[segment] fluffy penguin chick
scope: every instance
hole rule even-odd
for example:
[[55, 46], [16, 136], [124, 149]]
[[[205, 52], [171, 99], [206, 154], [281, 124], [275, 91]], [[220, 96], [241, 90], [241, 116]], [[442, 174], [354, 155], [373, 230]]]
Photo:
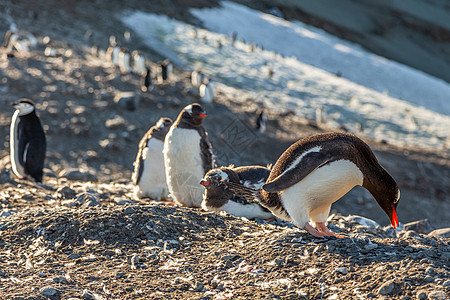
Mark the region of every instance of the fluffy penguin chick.
[[205, 111], [199, 104], [195, 103], [185, 107], [181, 112], [167, 134], [164, 145], [164, 157], [166, 172], [167, 182], [171, 196], [178, 204], [189, 207], [201, 207], [203, 188], [199, 186], [199, 182], [207, 172], [213, 167], [212, 148], [207, 134], [205, 129], [202, 125], [202, 121], [207, 116]]
[[[256, 199], [278, 217], [293, 223], [318, 237], [325, 237], [329, 236], [342, 237], [330, 231], [325, 224], [332, 204], [357, 185], [361, 185], [369, 191], [388, 216], [394, 229], [399, 226], [396, 211], [400, 196], [397, 184], [391, 176], [378, 162], [374, 154], [366, 143], [354, 135], [341, 133], [327, 133], [312, 136], [298, 141], [286, 150], [276, 162], [267, 181], [260, 190], [255, 192]], [[311, 221], [316, 228], [310, 225], [308, 221]], [[241, 186], [241, 190], [246, 188]]]
[[156, 200], [160, 200], [168, 197], [169, 194], [166, 179], [163, 153], [164, 139], [173, 122], [170, 118], [161, 118], [154, 126], [150, 128], [141, 140], [139, 144], [139, 150], [134, 165], [134, 171], [132, 175], [132, 181], [136, 187], [135, 188], [135, 196], [138, 198], [143, 198], [148, 197]]
[[246, 199], [235, 195], [225, 184], [237, 183], [253, 189], [260, 189], [267, 179], [270, 173], [270, 169], [259, 166], [245, 166], [236, 168], [230, 167], [223, 167], [210, 170], [200, 182], [206, 189], [203, 199], [202, 206], [205, 210], [218, 211], [224, 211], [238, 217], [245, 217], [250, 219], [257, 218], [268, 219], [273, 217], [271, 212], [254, 201]]
[[15, 175], [20, 178], [32, 177], [37, 182], [42, 182], [44, 164], [46, 153], [46, 138], [40, 121], [35, 111], [35, 106], [34, 102], [28, 99], [22, 99], [13, 104], [16, 110], [12, 118], [10, 130], [10, 153], [12, 168]]

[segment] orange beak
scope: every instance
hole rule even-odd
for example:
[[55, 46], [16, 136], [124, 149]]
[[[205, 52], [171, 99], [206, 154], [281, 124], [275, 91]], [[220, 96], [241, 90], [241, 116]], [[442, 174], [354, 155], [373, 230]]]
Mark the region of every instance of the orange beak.
[[200, 184], [204, 186], [211, 184], [211, 182], [203, 180], [202, 181], [201, 179]]
[[207, 115], [204, 113], [200, 113], [199, 116], [203, 118], [205, 118]]
[[393, 206], [393, 213], [391, 221], [391, 223], [394, 229], [397, 229], [399, 225], [399, 224], [395, 208]]

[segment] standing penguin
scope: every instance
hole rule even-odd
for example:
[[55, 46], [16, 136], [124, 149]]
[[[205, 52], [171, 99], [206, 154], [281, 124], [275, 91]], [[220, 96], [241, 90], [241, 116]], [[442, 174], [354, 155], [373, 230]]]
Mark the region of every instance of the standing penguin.
[[265, 115], [264, 110], [261, 110], [258, 115], [258, 117], [256, 121], [256, 129], [260, 132], [262, 133], [265, 132], [266, 128], [267, 118], [266, 113]]
[[[342, 237], [332, 232], [327, 228], [326, 223], [331, 204], [339, 199], [354, 187], [360, 185], [368, 190], [388, 216], [394, 229], [398, 227], [398, 222], [396, 210], [400, 197], [400, 193], [396, 182], [391, 176], [379, 163], [368, 145], [354, 135], [342, 133], [328, 133], [316, 135], [300, 140], [287, 149], [280, 157], [274, 166], [268, 179], [261, 189], [255, 192], [256, 200], [279, 218], [292, 222], [318, 237]], [[238, 193], [240, 189], [249, 192], [248, 188], [240, 187], [234, 191]], [[310, 225], [310, 220], [316, 228]], [[235, 189], [231, 185], [229, 189]]]
[[151, 78], [151, 72], [149, 68], [147, 68], [145, 72], [141, 74], [141, 91], [144, 92], [150, 91], [153, 90], [153, 86]]
[[142, 198], [149, 197], [156, 200], [160, 200], [168, 197], [169, 193], [166, 181], [166, 176], [165, 172], [163, 150], [165, 137], [173, 122], [170, 118], [161, 118], [154, 126], [150, 128], [140, 141], [138, 153], [134, 165], [134, 171], [132, 175], [132, 181], [135, 186], [135, 196], [138, 198]]
[[199, 185], [199, 182], [203, 177], [213, 166], [212, 148], [206, 131], [202, 124], [203, 119], [206, 117], [206, 112], [199, 104], [195, 103], [185, 107], [180, 113], [166, 136], [164, 147], [164, 157], [168, 187], [174, 201], [181, 205], [189, 207], [201, 207], [203, 190]]
[[12, 168], [15, 175], [20, 178], [32, 177], [37, 182], [42, 182], [44, 164], [46, 153], [46, 138], [40, 121], [35, 111], [35, 106], [34, 102], [28, 99], [22, 99], [13, 104], [16, 110], [12, 118], [10, 130], [10, 153]]
[[136, 50], [132, 52], [133, 64], [133, 72], [137, 74], [141, 75], [146, 72], [147, 69], [145, 65], [145, 57], [137, 50]]
[[130, 54], [127, 48], [122, 47], [119, 53], [118, 60], [118, 65], [121, 73], [128, 73], [131, 71], [130, 58]]
[[206, 210], [217, 211], [224, 211], [238, 217], [245, 217], [251, 219], [257, 218], [268, 219], [273, 217], [271, 212], [253, 200], [238, 196], [234, 192], [227, 188], [226, 184], [241, 184], [249, 188], [256, 189], [260, 189], [267, 179], [270, 174], [270, 169], [260, 166], [246, 166], [234, 168], [233, 166], [216, 168], [208, 171], [204, 177], [200, 182], [206, 189], [203, 199], [202, 208]]
[[200, 86], [202, 82], [204, 77], [203, 73], [199, 70], [198, 69], [193, 71], [192, 70], [191, 77], [191, 83], [193, 87], [198, 87]]
[[199, 88], [199, 94], [202, 100], [202, 102], [207, 103], [212, 103], [215, 95], [215, 87], [214, 83], [211, 79], [207, 78], [209, 79], [205, 79]]
[[158, 80], [159, 82], [163, 82], [169, 79], [170, 75], [172, 74], [173, 68], [172, 64], [169, 59], [165, 59], [161, 64], [160, 67], [160, 71], [158, 75]]

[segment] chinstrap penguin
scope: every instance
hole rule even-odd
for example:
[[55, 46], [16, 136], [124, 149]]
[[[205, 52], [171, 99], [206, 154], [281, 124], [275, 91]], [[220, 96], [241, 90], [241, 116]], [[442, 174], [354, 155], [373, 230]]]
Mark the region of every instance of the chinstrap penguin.
[[195, 103], [185, 107], [180, 113], [166, 136], [164, 147], [164, 157], [166, 172], [167, 182], [171, 196], [175, 202], [181, 205], [189, 207], [200, 207], [202, 202], [203, 188], [198, 184], [204, 175], [213, 167], [213, 162], [212, 147], [205, 129], [202, 125], [202, 121], [207, 116], [205, 111], [199, 104]]
[[150, 128], [140, 141], [138, 153], [134, 165], [134, 171], [132, 175], [132, 181], [135, 186], [135, 196], [138, 198], [143, 198], [148, 197], [156, 200], [160, 200], [168, 197], [169, 193], [166, 181], [163, 151], [165, 137], [173, 122], [170, 118], [161, 118], [154, 126]]
[[37, 182], [42, 182], [44, 162], [46, 155], [46, 139], [44, 131], [40, 121], [35, 111], [35, 106], [34, 102], [28, 99], [22, 99], [13, 104], [16, 110], [12, 118], [10, 130], [10, 154], [12, 169], [15, 175], [20, 178], [26, 178], [30, 177]]
[[239, 217], [245, 217], [249, 219], [259, 218], [268, 219], [273, 217], [272, 213], [267, 209], [255, 202], [236, 195], [225, 184], [240, 184], [253, 189], [260, 189], [267, 179], [270, 173], [270, 169], [260, 166], [244, 166], [235, 168], [232, 166], [216, 168], [208, 171], [204, 177], [200, 182], [206, 189], [205, 193], [203, 197], [202, 208], [206, 210], [217, 211], [224, 211], [232, 215]]
[[[259, 203], [269, 209], [273, 214], [282, 219], [292, 222], [318, 237], [342, 237], [332, 232], [327, 228], [326, 223], [331, 204], [339, 199], [354, 187], [359, 185], [367, 189], [388, 216], [394, 229], [398, 227], [398, 222], [396, 210], [400, 197], [400, 192], [396, 182], [392, 177], [379, 163], [368, 145], [354, 135], [342, 133], [328, 133], [316, 135], [300, 140], [287, 149], [276, 162], [267, 181], [260, 190], [255, 191], [254, 196]], [[237, 193], [241, 190], [248, 194], [250, 190], [244, 187], [237, 188], [229, 187]], [[310, 220], [316, 228], [310, 225]]]

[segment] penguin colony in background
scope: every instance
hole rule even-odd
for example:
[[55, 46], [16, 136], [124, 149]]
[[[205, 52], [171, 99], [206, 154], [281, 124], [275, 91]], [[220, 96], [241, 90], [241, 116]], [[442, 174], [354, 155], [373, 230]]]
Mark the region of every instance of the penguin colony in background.
[[273, 217], [272, 213], [266, 208], [262, 206], [254, 200], [241, 197], [228, 188], [226, 184], [241, 184], [249, 188], [256, 189], [260, 189], [270, 175], [270, 169], [260, 166], [249, 166], [237, 167], [232, 166], [216, 168], [208, 171], [204, 177], [199, 183], [205, 187], [205, 192], [203, 196], [202, 209], [214, 211], [224, 211], [230, 214], [238, 217], [269, 219]]
[[400, 193], [396, 182], [391, 176], [378, 162], [374, 154], [366, 143], [354, 135], [342, 133], [328, 133], [311, 136], [298, 141], [286, 150], [276, 162], [266, 182], [261, 189], [250, 189], [244, 186], [229, 185], [230, 189], [244, 197], [254, 199], [267, 208], [276, 216], [284, 220], [292, 222], [317, 237], [342, 237], [330, 231], [326, 225], [331, 205], [358, 184], [370, 192], [389, 218], [393, 227], [397, 229], [398, 225], [396, 210], [400, 197]]
[[154, 126], [150, 128], [140, 141], [138, 153], [134, 165], [134, 171], [132, 175], [132, 181], [135, 186], [135, 196], [138, 198], [143, 198], [148, 197], [156, 200], [160, 200], [168, 197], [169, 193], [166, 181], [166, 177], [163, 154], [164, 142], [165, 137], [173, 122], [170, 118], [161, 118]]
[[16, 110], [12, 118], [10, 129], [10, 156], [13, 173], [20, 178], [30, 178], [38, 182], [42, 182], [43, 174], [43, 170], [46, 153], [46, 138], [40, 121], [35, 111], [35, 106], [34, 102], [28, 99], [22, 99], [13, 104]]
[[[401, 196], [396, 182], [379, 163], [368, 145], [354, 135], [339, 133], [320, 134], [303, 139], [294, 144], [283, 153], [271, 170], [260, 166], [224, 167], [215, 169], [211, 144], [202, 122], [206, 115], [204, 108], [196, 102], [183, 108], [174, 123], [168, 118], [161, 118], [155, 126], [151, 127], [140, 142], [132, 177], [136, 198], [150, 197], [157, 200], [166, 198], [170, 195], [177, 204], [189, 207], [202, 207], [207, 210], [224, 211], [237, 216], [268, 219], [274, 216], [292, 222], [317, 237], [343, 237], [330, 231], [326, 224], [331, 205], [356, 185], [362, 186], [370, 192], [389, 218], [393, 227], [398, 227], [396, 209]], [[16, 110], [12, 118], [10, 130], [10, 150], [12, 170], [17, 177], [42, 182], [46, 148], [46, 138], [32, 100], [22, 99], [14, 104]], [[121, 48], [114, 38], [110, 38], [110, 46], [107, 51], [107, 59], [125, 73], [133, 72], [141, 76], [141, 91], [148, 91], [152, 89], [151, 72], [139, 51], [130, 52], [125, 48]], [[214, 83], [197, 69], [191, 75], [192, 86], [199, 88], [199, 95], [205, 103], [212, 103], [214, 96]], [[13, 31], [6, 35], [2, 45], [6, 49], [13, 47], [19, 51], [26, 51], [28, 44], [22, 41], [23, 46]], [[157, 77], [160, 82], [168, 80], [173, 67], [168, 59], [161, 63]], [[256, 130], [265, 132], [267, 117], [261, 110], [256, 121]], [[48, 38], [45, 54], [49, 56], [56, 55]]]

